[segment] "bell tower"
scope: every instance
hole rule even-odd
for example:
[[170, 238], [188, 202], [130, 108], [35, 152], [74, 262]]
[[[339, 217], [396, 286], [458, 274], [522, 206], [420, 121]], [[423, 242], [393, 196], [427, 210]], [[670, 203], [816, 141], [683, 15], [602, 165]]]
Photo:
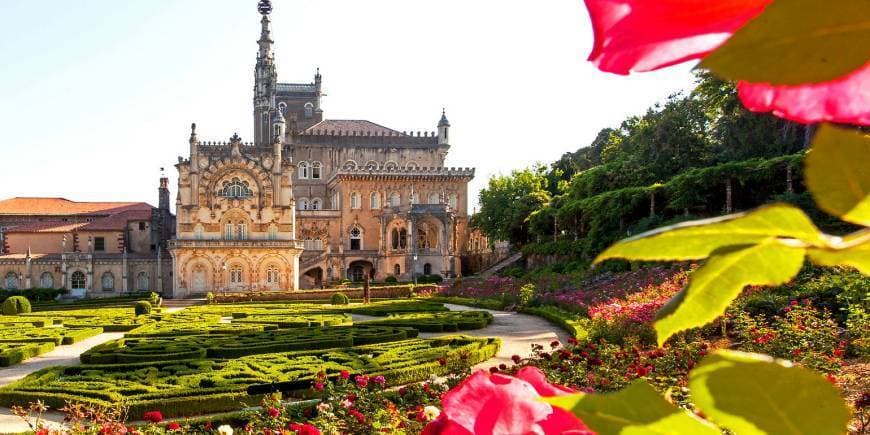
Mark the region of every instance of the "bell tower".
[[271, 133], [272, 113], [275, 107], [275, 98], [277, 91], [277, 73], [272, 46], [274, 42], [271, 38], [270, 20], [269, 16], [272, 10], [271, 0], [260, 0], [258, 4], [258, 11], [261, 15], [261, 35], [258, 41], [259, 46], [255, 70], [254, 99], [254, 144], [267, 144], [271, 142], [272, 137]]

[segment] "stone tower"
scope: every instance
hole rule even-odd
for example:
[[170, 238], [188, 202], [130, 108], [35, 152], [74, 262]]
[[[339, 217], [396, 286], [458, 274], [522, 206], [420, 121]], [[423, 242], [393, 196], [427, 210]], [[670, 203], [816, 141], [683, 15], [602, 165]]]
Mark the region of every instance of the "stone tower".
[[261, 15], [261, 34], [258, 42], [259, 46], [255, 69], [254, 98], [254, 143], [258, 145], [269, 144], [272, 138], [270, 125], [275, 105], [278, 78], [272, 46], [274, 42], [271, 38], [270, 20], [269, 16], [272, 10], [271, 0], [261, 0], [258, 5], [258, 10]]

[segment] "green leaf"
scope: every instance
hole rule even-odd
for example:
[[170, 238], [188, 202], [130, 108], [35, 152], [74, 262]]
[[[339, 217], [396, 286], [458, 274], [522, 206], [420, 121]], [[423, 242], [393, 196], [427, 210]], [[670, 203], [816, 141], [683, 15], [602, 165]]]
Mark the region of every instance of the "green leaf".
[[856, 268], [862, 273], [866, 275], [870, 275], [870, 230], [864, 230], [844, 238], [841, 244], [847, 246], [841, 249], [827, 248], [811, 248], [807, 250], [808, 257], [815, 263], [822, 266], [848, 266]]
[[596, 394], [580, 394], [545, 398], [544, 400], [553, 405], [571, 411], [589, 427], [600, 435], [658, 434], [717, 435], [721, 433], [718, 429], [696, 417], [692, 414], [669, 403], [644, 381], [636, 381], [627, 387], [614, 393]]
[[812, 245], [823, 246], [827, 244], [825, 237], [801, 210], [793, 206], [785, 204], [774, 204], [759, 208], [751, 212], [735, 214], [719, 218], [687, 222], [650, 231], [614, 244], [597, 257], [595, 263], [612, 258], [653, 261], [658, 260], [690, 260], [706, 258], [715, 250], [726, 246], [755, 244], [773, 237], [792, 238], [801, 240]]
[[689, 383], [694, 403], [713, 421], [739, 435], [752, 434], [801, 434], [810, 435], [845, 434], [850, 413], [837, 388], [820, 375], [808, 369], [792, 365], [786, 361], [776, 361], [767, 356], [731, 351], [718, 351], [704, 359], [690, 374]]
[[824, 124], [817, 130], [812, 147], [806, 158], [805, 178], [807, 186], [820, 208], [846, 221], [870, 227], [870, 135], [859, 132]]
[[701, 67], [711, 70], [722, 78], [780, 85], [793, 85], [826, 82], [839, 78], [867, 64], [870, 48], [870, 0], [775, 0], [760, 15], [742, 27], [721, 46], [701, 62]]
[[755, 245], [731, 246], [716, 250], [703, 266], [691, 274], [688, 287], [672, 298], [657, 314], [655, 325], [659, 345], [663, 345], [672, 335], [685, 330], [704, 325], [718, 318], [747, 285], [778, 285], [790, 280], [798, 273], [803, 263], [805, 249], [785, 245], [772, 238]]

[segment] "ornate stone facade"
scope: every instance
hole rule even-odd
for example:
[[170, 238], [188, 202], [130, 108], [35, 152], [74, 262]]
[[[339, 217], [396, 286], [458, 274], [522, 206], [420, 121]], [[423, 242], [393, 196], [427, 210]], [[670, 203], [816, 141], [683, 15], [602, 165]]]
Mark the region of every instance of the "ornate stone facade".
[[212, 291], [289, 290], [319, 287], [329, 280], [374, 278], [380, 280], [392, 275], [403, 281], [422, 274], [438, 274], [449, 277], [460, 273], [460, 256], [468, 242], [467, 183], [474, 177], [474, 170], [443, 167], [449, 148], [449, 122], [443, 112], [435, 132], [404, 133], [364, 120], [325, 120], [321, 105], [322, 77], [318, 70], [312, 83], [279, 83], [275, 65], [270, 28], [270, 1], [260, 1], [261, 29], [256, 65], [253, 106], [254, 142], [245, 144], [236, 135], [227, 142], [200, 141], [193, 125], [189, 156], [178, 160], [177, 238], [169, 243], [173, 261], [175, 297]]

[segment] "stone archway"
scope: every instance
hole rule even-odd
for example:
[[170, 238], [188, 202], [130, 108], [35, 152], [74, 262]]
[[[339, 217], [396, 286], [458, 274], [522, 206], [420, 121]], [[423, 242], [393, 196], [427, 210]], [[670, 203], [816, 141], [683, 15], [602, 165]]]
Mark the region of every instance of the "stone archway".
[[323, 269], [319, 266], [308, 270], [302, 275], [306, 288], [318, 288], [322, 287], [323, 283]]
[[347, 278], [352, 281], [356, 282], [365, 281], [366, 276], [373, 277], [374, 273], [374, 266], [372, 262], [365, 260], [356, 260], [349, 264], [347, 272]]

